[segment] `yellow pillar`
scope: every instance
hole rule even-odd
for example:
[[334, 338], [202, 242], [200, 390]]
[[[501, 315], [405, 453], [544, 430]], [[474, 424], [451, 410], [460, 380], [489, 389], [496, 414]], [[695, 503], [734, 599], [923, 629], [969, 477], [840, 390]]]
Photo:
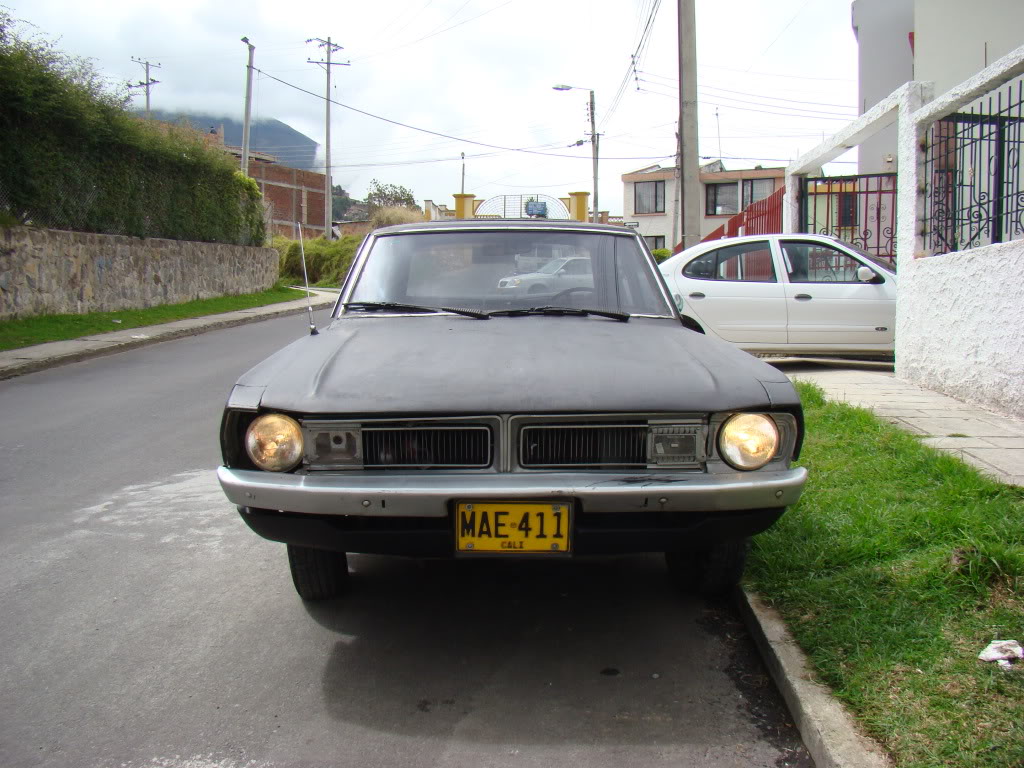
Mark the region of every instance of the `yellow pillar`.
[[589, 200], [590, 192], [570, 192], [570, 207], [569, 205], [570, 218], [575, 220], [584, 222], [588, 220], [589, 208]]
[[475, 195], [471, 193], [457, 193], [452, 196], [455, 198], [455, 218], [460, 219], [470, 219], [474, 217], [474, 207], [473, 202]]

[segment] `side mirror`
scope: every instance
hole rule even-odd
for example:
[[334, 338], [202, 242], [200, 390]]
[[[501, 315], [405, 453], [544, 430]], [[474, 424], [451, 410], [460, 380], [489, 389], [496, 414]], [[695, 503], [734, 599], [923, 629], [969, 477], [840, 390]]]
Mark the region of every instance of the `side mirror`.
[[558, 276], [563, 276], [567, 274], [567, 269], [563, 267], [563, 268], [559, 269], [557, 273]]
[[876, 279], [877, 275], [872, 269], [866, 266], [862, 266], [857, 269], [857, 277], [860, 282], [870, 283]]

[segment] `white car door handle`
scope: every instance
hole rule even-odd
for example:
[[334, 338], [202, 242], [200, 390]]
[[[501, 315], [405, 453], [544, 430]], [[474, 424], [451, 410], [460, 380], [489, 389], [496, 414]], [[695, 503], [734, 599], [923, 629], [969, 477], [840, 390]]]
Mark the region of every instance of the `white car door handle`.
[[797, 294], [793, 297], [799, 301], [807, 301], [812, 299], [812, 296], [808, 294]]
[[698, 299], [705, 298], [705, 294], [701, 292], [694, 292], [689, 294], [689, 297], [693, 299]]

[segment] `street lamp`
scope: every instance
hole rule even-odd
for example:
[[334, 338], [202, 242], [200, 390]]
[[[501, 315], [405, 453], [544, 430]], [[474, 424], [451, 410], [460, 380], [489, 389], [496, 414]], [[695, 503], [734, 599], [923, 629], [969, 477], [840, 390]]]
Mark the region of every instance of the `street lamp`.
[[595, 120], [595, 95], [592, 89], [581, 88], [568, 85], [561, 84], [553, 86], [553, 89], [558, 91], [579, 90], [589, 90], [589, 105], [591, 129], [592, 156], [593, 168], [593, 222], [597, 223], [599, 219], [598, 192], [598, 135], [596, 131]]

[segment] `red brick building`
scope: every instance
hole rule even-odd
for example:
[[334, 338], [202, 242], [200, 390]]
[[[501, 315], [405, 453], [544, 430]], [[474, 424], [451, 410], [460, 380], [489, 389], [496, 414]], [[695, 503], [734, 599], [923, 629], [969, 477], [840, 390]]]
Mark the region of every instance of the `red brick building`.
[[269, 229], [271, 233], [296, 238], [295, 225], [297, 221], [302, 223], [304, 238], [323, 237], [325, 230], [325, 178], [323, 174], [288, 167], [272, 163], [250, 160], [249, 174], [258, 184], [268, 210]]

